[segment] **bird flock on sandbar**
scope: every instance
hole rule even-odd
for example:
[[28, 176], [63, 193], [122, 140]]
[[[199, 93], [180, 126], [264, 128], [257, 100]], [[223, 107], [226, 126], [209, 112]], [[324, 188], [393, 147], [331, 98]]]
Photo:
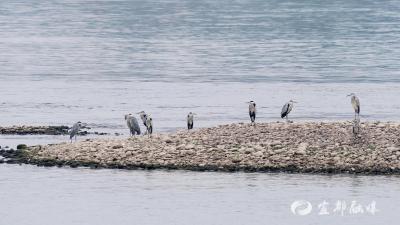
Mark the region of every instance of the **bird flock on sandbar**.
[[[351, 104], [354, 110], [354, 120], [353, 133], [358, 133], [359, 129], [360, 117], [360, 101], [358, 97], [354, 93], [350, 93], [347, 97], [351, 97]], [[138, 135], [142, 135], [138, 121], [135, 116], [130, 113], [125, 115], [125, 120], [131, 136]], [[144, 134], [150, 136], [153, 132], [153, 124], [152, 117], [144, 111], [142, 111], [137, 113], [142, 121], [143, 124], [146, 130]], [[289, 100], [288, 102], [283, 105], [280, 115], [282, 119], [286, 118], [286, 122], [290, 123], [289, 116], [290, 113], [294, 107], [294, 103], [299, 103], [293, 100]], [[255, 126], [256, 114], [256, 104], [254, 101], [245, 102], [248, 104], [248, 108], [251, 125]], [[75, 142], [78, 134], [83, 124], [79, 121], [73, 125], [69, 132], [70, 136], [71, 143], [75, 136]], [[193, 129], [194, 125], [194, 117], [197, 113], [189, 112], [186, 119], [187, 125], [187, 129], [189, 130]]]

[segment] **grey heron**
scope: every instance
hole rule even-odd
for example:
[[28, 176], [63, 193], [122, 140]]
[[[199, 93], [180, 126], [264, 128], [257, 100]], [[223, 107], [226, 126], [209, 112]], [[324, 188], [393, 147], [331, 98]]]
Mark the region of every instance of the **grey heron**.
[[125, 120], [130, 131], [130, 135], [132, 136], [136, 134], [139, 135], [141, 134], [140, 127], [138, 122], [136, 118], [131, 114], [127, 114], [126, 116], [125, 114]]
[[153, 131], [153, 124], [152, 119], [150, 115], [147, 115], [146, 120], [146, 125], [147, 131], [145, 132], [149, 135], [151, 135]]
[[291, 100], [285, 104], [282, 109], [281, 114], [281, 118], [285, 118], [286, 116], [286, 120], [289, 121], [288, 119], [288, 115], [292, 110], [295, 102], [296, 103], [298, 102]]
[[252, 124], [255, 124], [256, 112], [256, 103], [253, 101], [247, 102], [249, 105], [249, 114], [251, 121]]
[[142, 121], [144, 125], [145, 126], [146, 126], [147, 114], [143, 111], [136, 113], [139, 114]]
[[355, 112], [355, 119], [359, 118], [360, 110], [360, 103], [359, 99], [354, 93], [350, 93], [347, 97], [351, 97], [351, 103], [353, 108]]
[[78, 122], [74, 124], [69, 132], [70, 136], [70, 140], [72, 144], [72, 138], [75, 137], [75, 142], [77, 139], [77, 137], [78, 133], [82, 126], [82, 124], [79, 120]]
[[193, 129], [194, 121], [194, 115], [197, 115], [194, 113], [190, 112], [187, 116], [187, 124], [188, 130]]

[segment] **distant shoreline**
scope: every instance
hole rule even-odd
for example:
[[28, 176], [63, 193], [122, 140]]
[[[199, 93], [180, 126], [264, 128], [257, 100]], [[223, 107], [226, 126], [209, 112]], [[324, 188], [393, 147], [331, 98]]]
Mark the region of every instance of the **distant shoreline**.
[[35, 146], [13, 151], [0, 150], [0, 155], [6, 157], [0, 161], [6, 163], [23, 163], [41, 166], [60, 166], [102, 168], [135, 169], [178, 169], [198, 171], [221, 171], [232, 172], [236, 171], [257, 172], [329, 173], [374, 174], [400, 174], [400, 123], [392, 122], [370, 122], [361, 124], [361, 133], [359, 137], [354, 137], [351, 131], [352, 127], [351, 122], [305, 122], [291, 123], [276, 122], [272, 123], [260, 123], [255, 126], [241, 123], [225, 125], [209, 128], [204, 128], [188, 132], [182, 131], [170, 134], [156, 134], [150, 138], [146, 136], [137, 136], [124, 139], [90, 139], [73, 143], [64, 143], [41, 146]]

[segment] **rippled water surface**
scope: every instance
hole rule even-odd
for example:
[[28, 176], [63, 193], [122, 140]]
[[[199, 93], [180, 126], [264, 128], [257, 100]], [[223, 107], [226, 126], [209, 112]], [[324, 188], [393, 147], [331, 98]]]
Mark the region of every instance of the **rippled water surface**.
[[0, 124], [70, 124], [79, 120], [90, 123], [93, 127], [108, 128], [112, 130], [124, 129], [123, 114], [145, 110], [153, 116], [156, 131], [171, 131], [185, 126], [184, 118], [190, 110], [199, 114], [195, 127], [201, 127], [230, 122], [247, 121], [246, 102], [251, 99], [257, 101], [260, 120], [274, 121], [278, 119], [281, 106], [291, 98], [299, 101], [292, 116], [297, 119], [310, 120], [349, 119], [352, 112], [345, 94], [355, 92], [360, 96], [362, 117], [372, 120], [399, 120], [400, 106], [396, 104], [400, 85], [400, 1], [225, 1], [179, 1], [175, 0], [155, 1], [93, 1], [85, 0], [65, 1], [59, 0], [34, 2], [22, 1], [0, 1], [0, 59], [1, 77], [0, 102]]
[[[2, 0], [0, 6], [0, 125], [69, 125], [79, 120], [88, 123], [94, 130], [127, 134], [123, 117], [125, 113], [144, 110], [152, 115], [156, 132], [169, 132], [185, 128], [185, 118], [188, 112], [196, 112], [195, 128], [235, 122], [248, 122], [246, 101], [255, 100], [258, 108], [257, 121], [277, 121], [283, 104], [291, 98], [298, 101], [290, 117], [296, 121], [348, 120], [352, 118], [352, 109], [346, 94], [356, 92], [361, 99], [361, 117], [363, 121], [386, 120], [400, 121], [400, 63], [400, 0], [289, 1], [285, 0], [161, 0], [157, 1], [123, 0], [116, 1], [68, 0], [29, 1], [25, 0]], [[159, 224], [161, 220], [165, 224], [263, 224], [272, 222], [276, 224], [396, 224], [398, 216], [395, 210], [400, 199], [398, 177], [313, 176], [293, 174], [240, 174], [90, 170], [46, 169], [27, 166], [12, 166], [0, 165], [0, 224], [133, 224]], [[364, 203], [375, 200], [382, 211], [374, 216], [322, 217], [314, 214], [302, 219], [292, 215], [288, 206], [296, 199], [306, 199], [317, 205], [324, 200], [358, 200]], [[68, 137], [30, 136], [0, 136], [0, 146], [14, 146], [19, 143], [40, 144], [64, 141]]]
[[206, 82], [215, 81], [260, 82], [281, 81], [308, 82], [399, 82], [400, 30], [399, 0], [386, 1], [368, 0], [311, 1], [251, 0], [205, 0], [201, 1], [191, 0], [141, 0], [97, 1], [85, 0], [11, 1], [5, 0], [0, 3], [0, 25], [1, 29], [0, 42], [2, 76], [69, 77], [79, 79], [133, 79], [143, 81], [189, 81]]

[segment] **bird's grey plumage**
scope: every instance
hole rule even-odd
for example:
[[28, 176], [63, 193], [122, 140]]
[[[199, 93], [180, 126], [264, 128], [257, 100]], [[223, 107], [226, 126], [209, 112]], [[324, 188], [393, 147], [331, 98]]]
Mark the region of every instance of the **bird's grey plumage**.
[[147, 115], [146, 120], [146, 124], [147, 132], [145, 132], [149, 135], [151, 135], [153, 131], [153, 124], [152, 119], [150, 115]]
[[143, 111], [142, 111], [137, 114], [139, 114], [142, 121], [145, 127], [147, 127], [146, 124], [147, 119], [148, 115]]
[[355, 113], [355, 117], [356, 119], [358, 115], [359, 118], [360, 110], [360, 101], [358, 97], [353, 93], [352, 93], [347, 96], [351, 96], [351, 103]]
[[70, 135], [70, 139], [72, 143], [72, 139], [74, 136], [76, 141], [76, 137], [78, 134], [79, 130], [80, 130], [82, 125], [81, 122], [78, 122], [74, 124], [71, 129], [69, 133]]
[[127, 123], [127, 125], [130, 131], [130, 133], [132, 136], [136, 134], [139, 135], [141, 134], [140, 128], [139, 124], [137, 120], [132, 114], [127, 114], [129, 115], [125, 115], [125, 119]]
[[285, 104], [282, 108], [281, 114], [281, 118], [285, 118], [285, 116], [288, 121], [288, 116], [290, 112], [291, 112], [293, 108], [293, 103], [296, 101], [291, 100]]
[[187, 124], [188, 130], [193, 129], [194, 121], [194, 116], [195, 114], [191, 112], [187, 115]]
[[352, 96], [351, 101], [351, 102], [356, 113], [359, 114], [360, 112], [360, 102], [358, 97], [356, 96]]
[[252, 123], [255, 123], [256, 113], [256, 103], [253, 101], [248, 102], [249, 104], [249, 115]]

